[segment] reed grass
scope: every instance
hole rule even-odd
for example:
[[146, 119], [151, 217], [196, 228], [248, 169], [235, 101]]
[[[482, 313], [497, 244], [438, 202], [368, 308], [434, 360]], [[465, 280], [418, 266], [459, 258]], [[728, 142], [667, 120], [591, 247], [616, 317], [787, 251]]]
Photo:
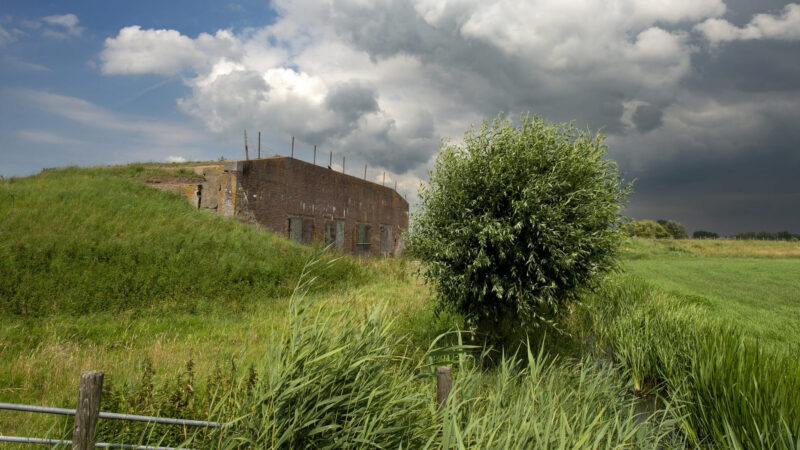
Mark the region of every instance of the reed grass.
[[[210, 439], [214, 447], [225, 448], [599, 448], [659, 448], [674, 430], [674, 415], [664, 411], [637, 420], [635, 399], [615, 368], [602, 367], [587, 360], [563, 361], [549, 357], [543, 347], [534, 352], [529, 344], [523, 348], [524, 356], [504, 355], [495, 369], [485, 372], [475, 346], [465, 345], [459, 332], [455, 343], [442, 346], [448, 336], [440, 335], [422, 352], [410, 352], [380, 304], [364, 318], [348, 310], [333, 312], [326, 308], [311, 308], [300, 287], [290, 305], [290, 323], [286, 335], [273, 342], [253, 390], [241, 390], [221, 402], [213, 417], [232, 424]], [[440, 411], [435, 401], [433, 368], [444, 363], [454, 366], [454, 387], [447, 407]], [[196, 438], [190, 442], [194, 447], [202, 442]]]
[[607, 285], [604, 291], [589, 297], [586, 304], [593, 334], [607, 354], [627, 368], [637, 389], [646, 392], [655, 392], [667, 398], [684, 412], [681, 430], [693, 445], [714, 448], [797, 448], [800, 444], [800, 369], [795, 353], [780, 346], [766, 344], [719, 320], [702, 298], [676, 297], [658, 290], [642, 280], [629, 276], [622, 276]]

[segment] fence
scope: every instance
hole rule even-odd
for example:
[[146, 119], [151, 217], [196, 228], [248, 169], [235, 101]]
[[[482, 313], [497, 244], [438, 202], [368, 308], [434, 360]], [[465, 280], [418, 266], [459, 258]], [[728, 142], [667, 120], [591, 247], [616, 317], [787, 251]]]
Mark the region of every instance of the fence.
[[76, 409], [71, 409], [4, 403], [0, 403], [0, 409], [40, 413], [75, 416], [72, 440], [66, 440], [26, 437], [4, 436], [0, 434], [0, 442], [71, 446], [75, 450], [88, 450], [92, 448], [112, 448], [162, 450], [175, 450], [169, 447], [145, 446], [127, 444], [95, 443], [94, 434], [97, 422], [101, 418], [106, 419], [189, 426], [215, 428], [222, 427], [221, 423], [185, 419], [145, 416], [99, 411], [104, 372], [92, 371], [82, 373], [80, 382]]
[[[75, 416], [72, 440], [65, 440], [41, 438], [8, 436], [0, 435], [0, 442], [72, 446], [73, 450], [88, 450], [92, 448], [108, 448], [160, 450], [177, 450], [171, 447], [145, 446], [128, 444], [96, 443], [94, 439], [94, 434], [97, 421], [101, 418], [106, 419], [145, 422], [150, 423], [216, 428], [221, 427], [223, 423], [184, 419], [159, 417], [103, 412], [99, 410], [104, 373], [99, 371], [89, 371], [82, 374], [80, 382], [77, 405], [77, 409], [72, 409], [5, 403], [0, 403], [0, 409], [40, 413]], [[450, 367], [437, 367], [437, 400], [440, 410], [444, 408], [449, 399], [452, 384]]]

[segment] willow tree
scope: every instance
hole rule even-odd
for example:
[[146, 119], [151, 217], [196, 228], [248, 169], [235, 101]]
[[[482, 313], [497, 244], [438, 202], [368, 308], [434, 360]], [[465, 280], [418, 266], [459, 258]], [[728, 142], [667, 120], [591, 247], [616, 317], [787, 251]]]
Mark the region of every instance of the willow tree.
[[501, 338], [520, 321], [539, 323], [555, 319], [580, 290], [596, 283], [601, 276], [617, 266], [616, 253], [623, 237], [620, 210], [630, 191], [630, 185], [623, 182], [613, 161], [607, 158], [608, 148], [603, 134], [578, 129], [572, 124], [557, 124], [540, 117], [523, 115], [517, 126], [500, 116], [466, 132], [462, 144], [445, 140], [431, 172], [429, 183], [419, 188], [420, 205], [414, 214], [408, 237], [410, 253], [421, 260], [423, 274], [432, 284], [442, 304], [452, 305], [492, 338]]

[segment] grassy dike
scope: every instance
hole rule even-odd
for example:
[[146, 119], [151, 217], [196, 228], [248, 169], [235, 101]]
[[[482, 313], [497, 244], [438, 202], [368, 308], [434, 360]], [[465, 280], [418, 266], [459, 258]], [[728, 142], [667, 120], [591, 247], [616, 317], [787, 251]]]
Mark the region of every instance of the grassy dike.
[[[799, 244], [708, 241], [630, 241], [623, 250], [623, 273], [611, 277], [599, 292], [587, 293], [558, 333], [533, 329], [516, 354], [510, 349], [492, 370], [484, 371], [470, 335], [452, 333], [466, 324], [456, 313], [435, 312], [429, 291], [414, 274], [415, 267], [404, 259], [366, 260], [317, 253], [317, 249], [295, 245], [268, 232], [192, 208], [181, 198], [143, 186], [140, 179], [170, 176], [168, 165], [156, 168], [135, 165], [115, 168], [61, 169], [7, 182], [17, 204], [7, 230], [0, 234], [0, 401], [73, 407], [79, 372], [95, 368], [106, 371], [103, 410], [236, 422], [229, 429], [210, 433], [101, 421], [99, 431], [102, 441], [190, 446], [198, 448], [299, 447], [518, 448], [797, 448], [800, 434], [797, 335]], [[0, 434], [61, 437], [70, 423], [58, 417], [1, 411]], [[441, 363], [453, 366], [455, 401], [440, 413], [435, 402], [433, 368]], [[641, 396], [660, 396], [659, 408], [642, 408]], [[0, 221], [11, 205], [0, 201]]]
[[[147, 364], [154, 368], [157, 381], [177, 374], [191, 360], [197, 373], [209, 372], [214, 366], [235, 357], [246, 360], [263, 349], [269, 328], [285, 328], [285, 305], [304, 265], [314, 251], [217, 215], [192, 208], [180, 197], [155, 190], [140, 183], [143, 178], [168, 177], [174, 173], [134, 165], [114, 168], [70, 168], [45, 171], [37, 176], [7, 180], [6, 187], [15, 195], [14, 213], [0, 239], [0, 395], [2, 401], [61, 406], [73, 404], [75, 384], [82, 370], [97, 369], [109, 372], [111, 382], [123, 382]], [[355, 260], [344, 258], [327, 267], [315, 284], [313, 296], [349, 292], [354, 296], [376, 271]], [[0, 413], [1, 432], [11, 434], [26, 422], [52, 424], [51, 416]], [[5, 200], [0, 204], [0, 216], [7, 217], [11, 204]]]

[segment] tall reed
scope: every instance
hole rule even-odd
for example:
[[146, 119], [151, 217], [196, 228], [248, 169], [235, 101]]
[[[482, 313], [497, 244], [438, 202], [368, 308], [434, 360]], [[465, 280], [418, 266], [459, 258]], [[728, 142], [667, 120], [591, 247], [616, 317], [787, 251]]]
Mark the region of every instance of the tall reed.
[[[216, 417], [229, 423], [214, 440], [214, 445], [223, 448], [549, 448], [656, 448], [673, 426], [662, 411], [658, 418], [637, 415], [634, 398], [627, 394], [629, 388], [613, 368], [600, 366], [587, 360], [575, 362], [549, 358], [542, 346], [538, 352], [524, 346], [522, 357], [504, 355], [496, 368], [485, 372], [473, 346], [463, 345], [459, 332], [453, 345], [441, 346], [447, 336], [438, 336], [426, 349], [414, 352], [379, 306], [364, 317], [350, 310], [334, 312], [309, 300], [303, 292], [314, 280], [307, 273], [293, 296], [290, 306], [290, 323], [287, 333], [273, 340], [254, 389], [219, 403]], [[453, 365], [454, 387], [447, 407], [439, 411], [434, 390], [433, 367], [442, 364]]]
[[608, 285], [604, 291], [588, 300], [586, 304], [594, 334], [610, 355], [628, 369], [637, 388], [659, 392], [678, 406], [684, 414], [682, 431], [694, 445], [715, 448], [800, 448], [800, 365], [795, 357], [779, 348], [763, 344], [716, 320], [711, 309], [700, 299], [666, 294], [633, 277], [621, 277]]

